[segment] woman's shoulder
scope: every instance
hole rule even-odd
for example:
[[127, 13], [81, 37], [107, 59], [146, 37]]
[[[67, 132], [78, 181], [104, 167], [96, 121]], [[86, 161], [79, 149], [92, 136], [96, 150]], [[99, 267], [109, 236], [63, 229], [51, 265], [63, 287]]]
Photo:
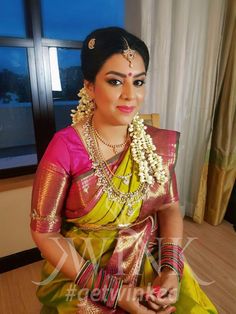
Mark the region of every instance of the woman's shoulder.
[[70, 125], [66, 127], [57, 131], [54, 135], [53, 138], [54, 141], [62, 141], [68, 146], [76, 144], [77, 145], [83, 145], [79, 133], [76, 128]]
[[162, 137], [174, 140], [178, 139], [180, 136], [180, 132], [174, 130], [166, 129], [157, 128], [149, 125], [145, 125], [147, 126], [147, 133], [153, 138], [159, 137], [163, 138]]
[[179, 132], [174, 130], [162, 129], [151, 126], [147, 126], [147, 132], [152, 138], [153, 142], [157, 149], [157, 152], [162, 155], [171, 155], [176, 154], [178, 147], [179, 140], [180, 134]]
[[61, 138], [65, 140], [71, 139], [70, 138], [75, 136], [76, 134], [74, 127], [71, 125], [70, 125], [66, 126], [67, 127], [61, 129], [56, 132], [55, 131], [54, 137], [59, 138]]
[[48, 156], [53, 160], [55, 159], [61, 165], [66, 165], [67, 172], [73, 175], [86, 170], [90, 167], [90, 160], [82, 140], [78, 131], [76, 127], [68, 126], [56, 132], [47, 148], [45, 156], [48, 157]]
[[71, 155], [72, 154], [85, 151], [85, 148], [79, 133], [76, 128], [72, 126], [68, 126], [55, 132], [47, 148], [47, 150], [61, 151], [59, 152], [64, 155], [66, 154], [66, 153]]

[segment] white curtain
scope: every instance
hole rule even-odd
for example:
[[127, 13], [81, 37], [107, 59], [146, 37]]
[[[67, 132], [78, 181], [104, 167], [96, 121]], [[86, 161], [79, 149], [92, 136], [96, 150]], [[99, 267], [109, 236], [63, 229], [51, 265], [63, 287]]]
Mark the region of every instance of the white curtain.
[[214, 96], [218, 67], [218, 61], [221, 49], [221, 39], [224, 22], [224, 16], [226, 4], [226, 0], [141, 0], [141, 8], [142, 38], [147, 44], [150, 50], [151, 60], [147, 84], [147, 93], [143, 112], [148, 113], [156, 112], [160, 114], [161, 127], [164, 128], [177, 130], [181, 132], [178, 160], [176, 169], [182, 213], [192, 217], [196, 201], [202, 165], [203, 165], [210, 133], [214, 111]]

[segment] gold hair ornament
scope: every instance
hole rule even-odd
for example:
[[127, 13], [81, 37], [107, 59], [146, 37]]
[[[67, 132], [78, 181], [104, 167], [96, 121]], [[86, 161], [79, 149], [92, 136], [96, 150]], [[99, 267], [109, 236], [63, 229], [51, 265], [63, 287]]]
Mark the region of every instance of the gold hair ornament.
[[134, 50], [130, 48], [128, 43], [126, 39], [125, 38], [124, 36], [123, 38], [126, 44], [127, 48], [128, 49], [124, 49], [122, 53], [122, 54], [126, 59], [129, 63], [129, 67], [131, 67], [132, 69], [133, 65], [132, 62], [135, 56], [135, 50]]
[[91, 38], [88, 43], [88, 48], [92, 50], [93, 49], [95, 48], [95, 43], [96, 39], [95, 38]]

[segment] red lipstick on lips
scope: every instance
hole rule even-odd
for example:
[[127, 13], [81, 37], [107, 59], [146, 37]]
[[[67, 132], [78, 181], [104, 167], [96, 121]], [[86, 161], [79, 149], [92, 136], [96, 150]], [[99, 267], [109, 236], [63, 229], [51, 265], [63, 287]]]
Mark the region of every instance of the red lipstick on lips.
[[117, 107], [121, 112], [125, 113], [129, 113], [134, 112], [132, 111], [136, 108], [133, 106], [117, 106]]

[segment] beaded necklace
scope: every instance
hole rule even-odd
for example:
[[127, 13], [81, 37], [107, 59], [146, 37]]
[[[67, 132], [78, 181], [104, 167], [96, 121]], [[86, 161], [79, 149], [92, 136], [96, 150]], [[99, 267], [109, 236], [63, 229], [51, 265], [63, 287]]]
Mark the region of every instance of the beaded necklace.
[[102, 187], [103, 191], [107, 193], [109, 200], [117, 201], [119, 203], [123, 204], [127, 206], [127, 216], [131, 216], [134, 211], [133, 204], [140, 202], [140, 200], [144, 198], [148, 191], [148, 183], [140, 183], [138, 187], [135, 191], [131, 192], [124, 193], [117, 188], [112, 181], [107, 172], [106, 165], [96, 144], [95, 134], [93, 130], [91, 122], [91, 118], [85, 122], [83, 127], [84, 131], [84, 136], [89, 153], [92, 161], [92, 165], [95, 171], [95, 173], [98, 178], [98, 185]]
[[[128, 185], [130, 180], [130, 178], [132, 175], [132, 173], [130, 173], [126, 175], [120, 176], [122, 175], [117, 175], [114, 173], [113, 172], [106, 161], [99, 147], [99, 145], [96, 136], [96, 132], [92, 124], [91, 128], [94, 135], [94, 136], [96, 143], [97, 153], [98, 151], [99, 156], [104, 163], [104, 164], [109, 172], [113, 177], [117, 177], [117, 178], [121, 179], [122, 182], [126, 185]], [[126, 145], [128, 141], [126, 139]]]
[[93, 131], [98, 139], [105, 145], [113, 149], [113, 151], [116, 155], [118, 153], [118, 149], [120, 148], [124, 148], [127, 143], [129, 139], [128, 135], [124, 143], [118, 144], [111, 144], [106, 142], [96, 129], [93, 124], [92, 122], [92, 125]]
[[88, 117], [83, 126], [84, 137], [92, 162], [92, 166], [98, 179], [98, 185], [101, 186], [103, 191], [107, 193], [109, 199], [124, 204], [127, 208], [127, 215], [131, 216], [134, 211], [133, 205], [143, 200], [148, 193], [151, 186], [156, 182], [162, 185], [168, 180], [167, 176], [163, 167], [162, 157], [155, 152], [156, 148], [153, 144], [152, 139], [149, 134], [146, 133], [146, 126], [144, 126], [143, 121], [137, 114], [128, 128], [129, 135], [131, 139], [131, 153], [134, 165], [138, 165], [138, 174], [140, 181], [138, 188], [134, 191], [125, 193], [119, 190], [114, 184], [111, 178], [115, 176], [120, 179], [123, 183], [127, 184], [132, 175], [120, 176], [114, 174], [109, 167], [104, 158], [100, 150], [96, 137], [96, 133], [92, 125], [92, 114]]

